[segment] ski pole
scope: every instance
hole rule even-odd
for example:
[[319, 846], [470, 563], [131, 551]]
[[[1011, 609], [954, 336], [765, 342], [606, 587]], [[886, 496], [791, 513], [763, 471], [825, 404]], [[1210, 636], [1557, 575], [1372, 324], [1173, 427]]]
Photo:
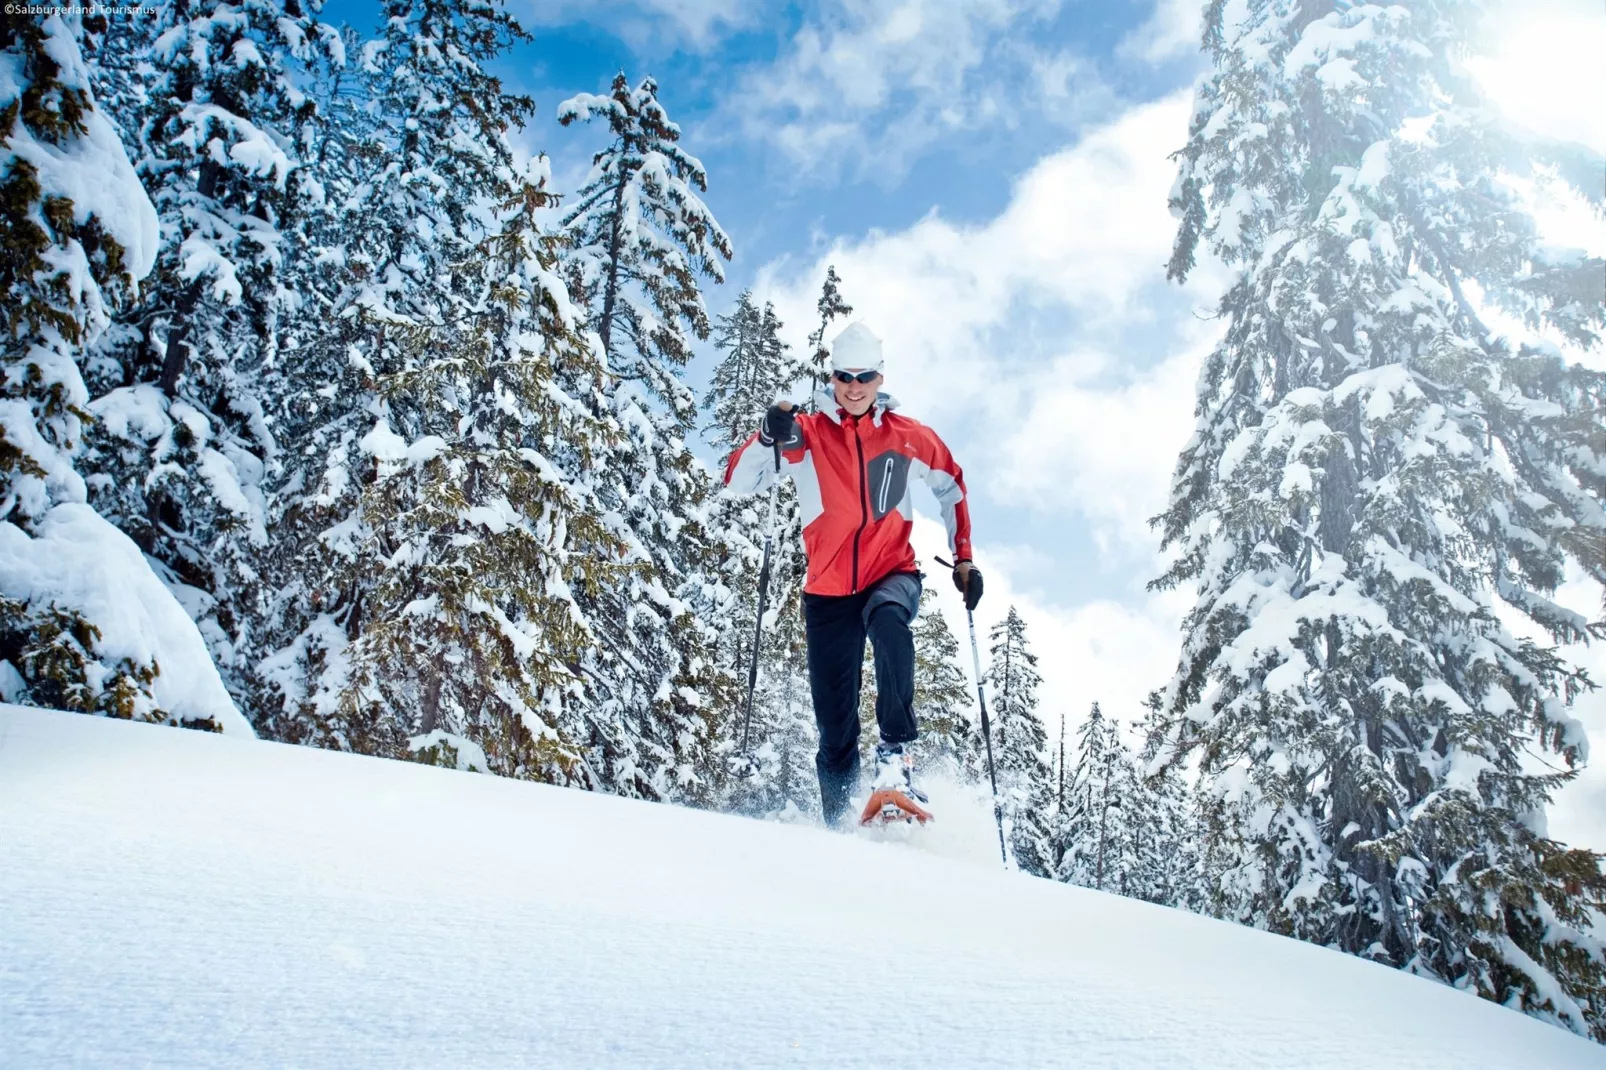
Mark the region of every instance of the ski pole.
[[774, 444], [775, 476], [770, 487], [764, 546], [759, 584], [757, 611], [748, 678], [741, 757], [743, 761], [744, 775], [752, 775], [755, 771], [749, 750], [751, 717], [753, 708], [763, 619], [767, 602], [767, 588], [770, 574], [778, 488], [780, 479], [781, 446], [779, 440]]
[[[998, 833], [1002, 861], [1007, 869], [1008, 861], [1002, 822], [1002, 810], [997, 788], [989, 718], [985, 699], [983, 679], [972, 609], [967, 605], [967, 620], [979, 703], [981, 726], [984, 738], [995, 820]], [[938, 556], [935, 561], [950, 568], [954, 567]]]
[[995, 819], [998, 832], [1001, 856], [1004, 865], [1008, 867], [1008, 861], [1002, 822], [1002, 810], [997, 788], [989, 720], [985, 698], [981, 667], [972, 611], [967, 606], [967, 617], [977, 685], [982, 730], [984, 737]]

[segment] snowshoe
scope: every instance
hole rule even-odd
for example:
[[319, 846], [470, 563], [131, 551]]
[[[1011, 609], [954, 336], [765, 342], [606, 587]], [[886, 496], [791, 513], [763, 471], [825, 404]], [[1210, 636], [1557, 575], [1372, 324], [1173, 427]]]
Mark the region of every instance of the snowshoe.
[[913, 756], [900, 744], [883, 744], [876, 746], [876, 772], [870, 796], [860, 817], [860, 826], [885, 825], [898, 822], [924, 824], [933, 819], [933, 815], [924, 807], [930, 800], [912, 784]]

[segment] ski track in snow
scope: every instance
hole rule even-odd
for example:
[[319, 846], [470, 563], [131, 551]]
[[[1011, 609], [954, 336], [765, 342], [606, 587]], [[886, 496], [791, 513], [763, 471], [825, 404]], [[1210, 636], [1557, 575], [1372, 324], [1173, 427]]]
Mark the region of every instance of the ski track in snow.
[[1000, 870], [993, 831], [966, 817], [942, 833], [853, 836], [303, 748], [0, 705], [0, 1066], [137, 1066], [942, 1067], [1568, 1067], [1606, 1067], [1606, 1051], [1561, 1030], [1421, 979], [1265, 933]]

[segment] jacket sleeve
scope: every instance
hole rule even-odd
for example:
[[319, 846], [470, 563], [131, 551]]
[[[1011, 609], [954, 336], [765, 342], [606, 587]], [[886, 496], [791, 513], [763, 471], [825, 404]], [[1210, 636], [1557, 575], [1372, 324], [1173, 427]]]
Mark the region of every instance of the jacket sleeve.
[[967, 493], [962, 472], [945, 444], [935, 432], [922, 425], [920, 440], [920, 457], [924, 470], [921, 474], [938, 501], [956, 562], [972, 559], [971, 532]]
[[[755, 433], [732, 453], [727, 463], [724, 480], [726, 490], [733, 493], [749, 494], [766, 491], [777, 476], [773, 448]], [[793, 438], [782, 444], [784, 464], [798, 464], [807, 448], [800, 420], [794, 427]]]

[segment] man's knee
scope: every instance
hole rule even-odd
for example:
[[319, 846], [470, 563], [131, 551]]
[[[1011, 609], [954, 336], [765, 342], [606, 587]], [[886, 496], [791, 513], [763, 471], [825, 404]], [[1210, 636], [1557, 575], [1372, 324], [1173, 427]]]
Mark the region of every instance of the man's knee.
[[890, 628], [908, 630], [910, 625], [910, 615], [905, 607], [895, 602], [882, 602], [874, 607], [868, 617], [868, 626], [870, 630]]
[[906, 610], [898, 604], [888, 602], [877, 606], [869, 616], [868, 631], [872, 642], [878, 645], [889, 641], [896, 642], [906, 639], [912, 642], [912, 635], [909, 616]]

